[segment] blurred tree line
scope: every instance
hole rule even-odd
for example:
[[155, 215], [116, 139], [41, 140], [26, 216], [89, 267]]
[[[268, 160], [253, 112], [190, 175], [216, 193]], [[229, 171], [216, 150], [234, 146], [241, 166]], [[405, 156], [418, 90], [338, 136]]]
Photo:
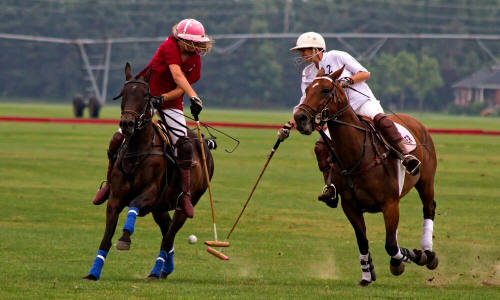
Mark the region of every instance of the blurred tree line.
[[[263, 109], [293, 107], [300, 97], [300, 76], [303, 65], [295, 68], [291, 60], [296, 54], [289, 51], [301, 33], [308, 31], [323, 33], [365, 33], [500, 34], [500, 1], [494, 0], [234, 0], [0, 0], [0, 33], [28, 35], [73, 39], [89, 38], [94, 39], [169, 36], [173, 25], [184, 18], [195, 18], [203, 23], [208, 34], [275, 33], [295, 33], [297, 37], [274, 39], [249, 39], [233, 51], [218, 51], [232, 45], [236, 40], [217, 39], [213, 51], [202, 58], [202, 78], [194, 87], [208, 106]], [[475, 40], [442, 40], [388, 39], [373, 58], [361, 62], [373, 74], [368, 83], [384, 106], [396, 109], [442, 110], [453, 100], [452, 83], [494, 62]], [[89, 85], [78, 49], [73, 45], [0, 39], [0, 98], [37, 98], [45, 100], [69, 100], [76, 93], [85, 93]], [[149, 62], [160, 43], [113, 43], [107, 104], [119, 92], [124, 82], [123, 67], [129, 61], [135, 74]], [[361, 54], [375, 41], [364, 39], [345, 39]], [[326, 39], [327, 50], [342, 50], [354, 54], [338, 39]], [[91, 59], [101, 59], [105, 45], [95, 45], [87, 48]], [[498, 42], [483, 40], [484, 44], [495, 54], [500, 53]]]

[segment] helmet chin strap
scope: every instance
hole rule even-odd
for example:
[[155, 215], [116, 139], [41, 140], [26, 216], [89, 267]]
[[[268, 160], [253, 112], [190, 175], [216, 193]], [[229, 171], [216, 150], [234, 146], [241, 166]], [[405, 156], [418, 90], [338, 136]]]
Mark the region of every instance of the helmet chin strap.
[[325, 50], [318, 50], [317, 48], [313, 48], [313, 52], [314, 54], [304, 57], [298, 57], [292, 58], [292, 60], [294, 64], [294, 66], [298, 66], [305, 62], [308, 59], [312, 59], [316, 56], [323, 52]]
[[179, 38], [178, 38], [184, 46], [187, 51], [188, 49], [187, 47], [189, 46], [195, 49], [195, 51], [200, 51], [202, 56], [206, 55], [206, 53], [207, 47], [196, 47], [194, 44], [194, 42], [186, 40]]

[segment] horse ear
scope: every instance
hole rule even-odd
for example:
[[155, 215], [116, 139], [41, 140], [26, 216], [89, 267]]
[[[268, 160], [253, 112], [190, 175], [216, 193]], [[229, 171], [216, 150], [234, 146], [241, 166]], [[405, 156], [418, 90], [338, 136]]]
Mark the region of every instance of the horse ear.
[[131, 71], [131, 67], [129, 63], [127, 61], [125, 68], [126, 81], [127, 81], [131, 80], [129, 79], [132, 78]]
[[321, 68], [318, 72], [316, 76], [317, 77], [321, 77], [325, 75], [325, 71], [324, 68]]
[[329, 76], [332, 80], [336, 80], [340, 77], [344, 70], [345, 66], [344, 64], [342, 67], [342, 68], [339, 69], [333, 73]]
[[144, 78], [144, 81], [148, 83], [149, 83], [150, 78], [152, 73], [153, 67], [152, 69], [152, 64], [148, 69], [148, 70]]

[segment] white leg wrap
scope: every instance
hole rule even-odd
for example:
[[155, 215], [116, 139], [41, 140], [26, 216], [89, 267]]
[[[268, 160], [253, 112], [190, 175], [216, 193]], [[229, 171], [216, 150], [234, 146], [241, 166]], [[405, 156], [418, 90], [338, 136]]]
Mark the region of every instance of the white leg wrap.
[[372, 282], [371, 274], [370, 270], [370, 266], [368, 263], [369, 259], [369, 254], [364, 255], [360, 254], [359, 257], [361, 262], [366, 262], [367, 264], [361, 264], [362, 272], [362, 280], [365, 280], [369, 282]]
[[398, 253], [395, 255], [391, 257], [397, 260], [400, 260], [404, 262], [409, 264], [412, 263], [411, 259], [405, 255], [404, 256], [401, 252], [401, 250], [398, 246]]
[[427, 250], [432, 251], [433, 241], [432, 243], [433, 229], [433, 221], [429, 219], [425, 219], [424, 221], [421, 242], [421, 247], [423, 251]]

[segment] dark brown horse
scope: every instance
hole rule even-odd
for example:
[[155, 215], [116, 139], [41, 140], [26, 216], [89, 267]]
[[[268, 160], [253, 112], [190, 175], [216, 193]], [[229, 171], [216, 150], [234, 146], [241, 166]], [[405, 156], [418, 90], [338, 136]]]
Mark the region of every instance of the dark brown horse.
[[[436, 204], [434, 200], [434, 179], [437, 165], [436, 154], [431, 136], [422, 124], [410, 116], [401, 114], [390, 117], [393, 121], [402, 125], [412, 133], [418, 144], [415, 150], [411, 153], [421, 161], [420, 173], [415, 176], [405, 173], [398, 157], [390, 152], [388, 147], [380, 140], [370, 124], [358, 116], [351, 107], [338, 79], [343, 70], [343, 68], [327, 76], [318, 76], [306, 90], [306, 97], [294, 115], [298, 131], [309, 136], [315, 129], [322, 132], [323, 124], [327, 124], [331, 137], [330, 150], [335, 166], [332, 170], [332, 177], [341, 197], [342, 208], [354, 229], [358, 245], [362, 270], [362, 279], [360, 285], [365, 286], [376, 280], [373, 263], [370, 255], [363, 212], [373, 213], [382, 212], [385, 221], [386, 233], [385, 249], [391, 258], [390, 268], [393, 275], [402, 275], [406, 263], [414, 262], [419, 265], [425, 265], [432, 270], [438, 266], [438, 258], [432, 250], [432, 235]], [[399, 202], [414, 186], [417, 190], [423, 205], [424, 223], [421, 244], [422, 250], [411, 250], [398, 246], [397, 233], [399, 219]], [[399, 185], [404, 178], [404, 184]]]
[[[173, 244], [176, 233], [180, 230], [187, 218], [183, 211], [177, 209], [177, 201], [181, 192], [179, 176], [170, 144], [164, 141], [153, 123], [154, 109], [148, 83], [152, 71], [150, 68], [144, 78], [131, 75], [131, 66], [127, 63], [125, 68], [126, 82], [121, 92], [122, 99], [120, 128], [126, 137], [120, 151], [111, 175], [111, 192], [106, 211], [106, 228], [96, 257], [89, 273], [84, 279], [93, 280], [99, 279], [104, 262], [112, 244], [112, 238], [115, 232], [119, 215], [126, 206], [130, 208], [127, 215], [127, 219], [123, 228], [123, 233], [115, 247], [119, 250], [129, 250], [137, 216], [143, 216], [151, 212], [154, 219], [160, 228], [163, 237], [160, 249], [160, 253], [148, 278], [166, 278], [173, 270]], [[188, 129], [188, 135], [193, 141], [193, 164], [191, 168], [191, 187], [190, 191], [192, 203], [194, 207], [209, 186], [203, 168], [201, 148], [197, 134]], [[214, 169], [213, 159], [207, 146], [204, 144], [209, 173], [211, 179]], [[172, 219], [169, 214], [170, 210], [176, 210]]]

